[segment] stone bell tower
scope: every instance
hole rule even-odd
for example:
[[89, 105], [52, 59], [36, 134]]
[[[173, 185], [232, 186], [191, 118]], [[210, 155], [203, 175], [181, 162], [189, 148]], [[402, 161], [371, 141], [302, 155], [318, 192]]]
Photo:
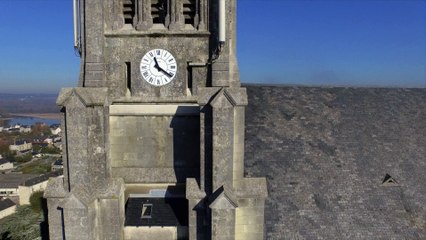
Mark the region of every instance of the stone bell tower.
[[139, 239], [264, 239], [264, 202], [267, 195], [265, 178], [244, 178], [244, 113], [247, 102], [246, 90], [240, 87], [236, 50], [236, 0], [74, 0], [75, 20], [75, 46], [81, 57], [81, 71], [78, 87], [62, 89], [56, 103], [62, 107], [62, 118], [64, 146], [64, 177], [51, 180], [45, 192], [47, 200], [50, 239]]

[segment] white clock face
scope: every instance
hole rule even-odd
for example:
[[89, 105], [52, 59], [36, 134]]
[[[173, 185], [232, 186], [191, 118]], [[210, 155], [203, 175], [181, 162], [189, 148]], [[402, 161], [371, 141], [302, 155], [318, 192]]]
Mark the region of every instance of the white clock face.
[[154, 49], [149, 51], [143, 56], [141, 60], [140, 67], [141, 74], [145, 81], [152, 85], [157, 86], [162, 86], [167, 84], [171, 82], [175, 78], [177, 71], [177, 65], [176, 61], [174, 57], [171, 53], [166, 50], [162, 49]]

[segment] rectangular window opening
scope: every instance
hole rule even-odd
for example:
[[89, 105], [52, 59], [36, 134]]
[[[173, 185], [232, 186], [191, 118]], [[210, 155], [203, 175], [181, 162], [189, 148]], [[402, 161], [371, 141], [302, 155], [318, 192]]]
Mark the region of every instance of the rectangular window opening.
[[152, 211], [153, 205], [151, 204], [143, 204], [141, 214], [141, 218], [152, 218]]
[[133, 24], [133, 19], [135, 15], [135, 0], [123, 0], [123, 9], [124, 23], [127, 24]]

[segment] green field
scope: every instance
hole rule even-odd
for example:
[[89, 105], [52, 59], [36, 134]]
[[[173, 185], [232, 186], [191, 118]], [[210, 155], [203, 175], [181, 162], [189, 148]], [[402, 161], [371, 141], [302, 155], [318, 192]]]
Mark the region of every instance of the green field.
[[40, 159], [24, 165], [22, 166], [18, 166], [16, 170], [21, 172], [25, 174], [44, 174], [50, 172], [51, 172], [51, 167], [52, 163], [59, 157], [52, 157], [48, 156], [50, 157], [44, 157]]

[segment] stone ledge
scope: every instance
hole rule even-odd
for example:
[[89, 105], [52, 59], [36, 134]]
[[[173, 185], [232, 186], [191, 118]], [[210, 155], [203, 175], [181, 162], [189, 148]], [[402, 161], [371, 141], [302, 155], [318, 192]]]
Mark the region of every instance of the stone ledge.
[[198, 105], [192, 104], [179, 104], [157, 105], [149, 104], [143, 105], [121, 105], [110, 105], [110, 116], [188, 116], [199, 115], [200, 109]]
[[[183, 168], [179, 169], [171, 168], [132, 168], [128, 167], [128, 168], [115, 167], [111, 169], [112, 177], [117, 178], [123, 178], [126, 183], [169, 183], [184, 182], [189, 175], [193, 175], [198, 173], [199, 168]], [[185, 179], [179, 179], [184, 177], [183, 174], [181, 178], [179, 175], [185, 173]]]
[[106, 88], [87, 88], [80, 87], [76, 88], [63, 88], [60, 92], [56, 102], [58, 106], [66, 106], [66, 105], [68, 101], [74, 94], [78, 96], [84, 104], [86, 106], [101, 106], [105, 105], [107, 101], [108, 89]]
[[268, 196], [267, 185], [266, 178], [245, 178], [237, 182], [235, 189], [235, 193], [238, 199], [239, 198], [267, 198]]

